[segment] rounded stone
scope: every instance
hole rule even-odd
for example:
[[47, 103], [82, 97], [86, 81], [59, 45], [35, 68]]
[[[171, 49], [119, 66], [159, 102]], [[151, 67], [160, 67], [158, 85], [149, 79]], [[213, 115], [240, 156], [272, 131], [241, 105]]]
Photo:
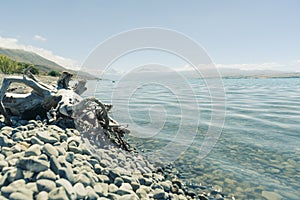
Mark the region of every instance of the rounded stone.
[[41, 180], [37, 180], [37, 186], [39, 191], [44, 191], [49, 192], [55, 188], [56, 188], [56, 185], [54, 181], [46, 179], [39, 179]]
[[44, 200], [48, 199], [48, 193], [44, 191], [42, 191], [38, 193], [36, 197], [36, 200]]
[[31, 145], [25, 152], [25, 156], [27, 157], [32, 156], [39, 156], [41, 153], [41, 149], [40, 145], [36, 144]]
[[62, 187], [60, 186], [64, 187], [64, 188], [66, 191], [68, 195], [72, 200], [77, 198], [77, 196], [76, 192], [72, 186], [72, 184], [67, 180], [62, 178], [56, 181], [57, 188], [58, 187]]
[[69, 199], [65, 190], [63, 187], [59, 187], [54, 189], [49, 193], [48, 198], [49, 196], [49, 200], [69, 200]]
[[50, 169], [42, 172], [41, 172], [37, 175], [37, 179], [46, 179], [54, 181], [56, 180], [56, 176], [54, 172], [53, 173]]
[[87, 191], [82, 183], [76, 183], [74, 186], [74, 190], [76, 191], [77, 197], [78, 198], [85, 198], [87, 195]]
[[58, 152], [56, 148], [52, 145], [47, 143], [48, 144], [46, 144], [42, 147], [42, 151], [48, 156], [49, 156], [49, 157], [53, 155], [53, 156], [58, 157]]

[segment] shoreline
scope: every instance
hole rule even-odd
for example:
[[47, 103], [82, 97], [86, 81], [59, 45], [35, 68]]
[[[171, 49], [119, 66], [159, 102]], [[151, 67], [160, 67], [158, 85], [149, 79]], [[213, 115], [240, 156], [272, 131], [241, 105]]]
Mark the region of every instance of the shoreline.
[[27, 121], [14, 119], [14, 127], [9, 127], [1, 122], [0, 137], [1, 152], [0, 157], [0, 174], [1, 199], [7, 198], [14, 199], [80, 199], [87, 197], [90, 199], [202, 199], [200, 200], [222, 198], [226, 199], [223, 194], [213, 190], [210, 192], [198, 194], [192, 188], [188, 188], [172, 171], [177, 171], [168, 166], [164, 169], [160, 168], [156, 169], [146, 160], [141, 155], [125, 152], [119, 148], [103, 149], [97, 149], [97, 152], [93, 152], [83, 144], [80, 134], [76, 129], [66, 129], [64, 130], [57, 126], [44, 124], [43, 122], [34, 120]]

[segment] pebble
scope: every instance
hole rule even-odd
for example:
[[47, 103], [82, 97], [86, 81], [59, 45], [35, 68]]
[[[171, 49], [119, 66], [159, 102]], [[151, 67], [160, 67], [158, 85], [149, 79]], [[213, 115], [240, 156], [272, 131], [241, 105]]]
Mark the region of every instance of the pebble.
[[65, 190], [67, 192], [68, 196], [71, 200], [73, 200], [77, 198], [77, 196], [76, 192], [72, 186], [72, 184], [67, 180], [63, 178], [60, 179], [56, 181], [56, 186], [58, 187], [62, 186]]
[[56, 186], [56, 185], [54, 181], [46, 179], [40, 179], [38, 180], [37, 181], [37, 187], [39, 191], [44, 191], [49, 192], [57, 187]]
[[37, 134], [37, 138], [44, 142], [44, 143], [48, 143], [53, 144], [59, 141], [58, 140], [58, 139], [49, 135], [49, 133], [45, 132], [40, 132], [38, 133]]
[[59, 187], [54, 189], [49, 193], [48, 198], [50, 200], [69, 200], [69, 199], [65, 190], [63, 187]]
[[[171, 192], [172, 181], [165, 181], [164, 176], [152, 172], [154, 168], [140, 156], [135, 157], [135, 154], [127, 153], [120, 149], [101, 149], [97, 150], [97, 155], [83, 145], [78, 131], [71, 129], [65, 131], [55, 126], [50, 127], [40, 122], [32, 121], [25, 127], [20, 127], [14, 130], [3, 127], [8, 132], [1, 130], [0, 135], [0, 143], [2, 142], [0, 157], [0, 185], [1, 191], [0, 200], [2, 194], [5, 198], [20, 199], [84, 199], [126, 199], [130, 200], [141, 199], [164, 199], [169, 197], [168, 193]], [[13, 137], [20, 142], [16, 143], [10, 138]], [[184, 193], [182, 189], [175, 192]]]
[[96, 183], [93, 188], [96, 193], [101, 197], [106, 197], [108, 194], [108, 184], [104, 183]]
[[25, 157], [33, 156], [37, 156], [41, 155], [41, 146], [37, 144], [35, 144], [31, 145], [25, 152], [25, 156], [24, 154]]
[[55, 147], [52, 147], [54, 146], [48, 143], [46, 144], [42, 147], [42, 151], [48, 156], [51, 157], [49, 156], [53, 156], [58, 157], [58, 152]]
[[165, 190], [159, 189], [155, 189], [153, 193], [153, 197], [154, 199], [158, 199], [162, 200], [167, 198], [167, 196], [165, 192], [163, 191]]
[[46, 179], [54, 181], [56, 180], [56, 174], [52, 171], [49, 169], [48, 170], [41, 172], [37, 175], [37, 179]]
[[277, 193], [269, 191], [262, 191], [262, 196], [268, 200], [279, 200], [283, 199], [283, 197]]
[[22, 169], [27, 170], [33, 172], [39, 172], [47, 170], [49, 168], [49, 164], [48, 162], [43, 160], [37, 159], [37, 157], [29, 156], [31, 157], [25, 157], [20, 159], [16, 164], [16, 166]]
[[47, 200], [48, 198], [48, 193], [44, 191], [42, 191], [38, 193], [36, 197], [36, 200]]
[[74, 185], [74, 189], [77, 195], [77, 198], [83, 198], [87, 196], [87, 191], [82, 183], [77, 183]]

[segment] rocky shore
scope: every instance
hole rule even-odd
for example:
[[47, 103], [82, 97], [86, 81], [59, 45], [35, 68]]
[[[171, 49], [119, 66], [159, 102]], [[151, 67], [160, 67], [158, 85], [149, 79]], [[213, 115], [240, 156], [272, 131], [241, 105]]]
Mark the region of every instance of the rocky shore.
[[13, 127], [6, 126], [1, 123], [0, 140], [1, 151], [0, 158], [0, 185], [1, 191], [0, 199], [37, 199], [41, 200], [50, 199], [139, 199], [208, 199], [204, 194], [198, 195], [185, 187], [183, 183], [179, 180], [171, 167], [161, 168], [155, 169], [154, 166], [141, 156], [134, 153], [125, 152], [119, 148], [103, 149], [98, 149], [94, 153], [83, 143], [79, 132], [74, 129], [68, 129], [64, 130], [54, 125], [47, 125], [39, 121], [32, 120], [28, 121], [23, 120], [17, 121], [15, 119]]

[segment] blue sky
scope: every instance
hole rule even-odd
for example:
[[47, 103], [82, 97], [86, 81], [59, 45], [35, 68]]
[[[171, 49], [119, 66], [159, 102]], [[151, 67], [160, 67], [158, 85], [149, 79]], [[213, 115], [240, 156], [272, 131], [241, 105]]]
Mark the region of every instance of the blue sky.
[[[271, 0], [235, 1], [231, 0], [221, 1], [214, 0], [210, 1], [175, 1], [160, 1], [156, 0], [148, 1], [92, 1], [63, 1], [59, 0], [37, 1], [30, 0], [24, 1], [9, 0], [1, 2], [0, 22], [0, 46], [11, 48], [21, 48], [39, 53], [69, 67], [73, 65], [79, 66], [93, 49], [101, 42], [111, 36], [130, 29], [145, 27], [158, 27], [171, 29], [182, 33], [192, 38], [205, 48], [217, 66], [222, 67], [250, 69], [274, 69], [300, 71], [300, 0]], [[131, 65], [128, 58], [125, 65]], [[173, 64], [177, 62], [175, 58]], [[178, 66], [182, 64], [178, 62]]]

